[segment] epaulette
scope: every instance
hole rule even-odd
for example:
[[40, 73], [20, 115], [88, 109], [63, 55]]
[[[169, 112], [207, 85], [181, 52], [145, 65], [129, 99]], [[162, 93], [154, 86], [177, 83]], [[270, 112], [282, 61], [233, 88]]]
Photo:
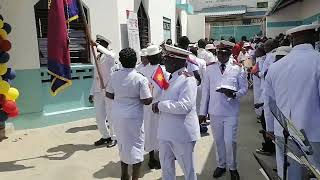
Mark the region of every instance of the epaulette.
[[193, 75], [185, 71], [182, 71], [178, 73], [179, 77], [181, 75], [183, 75], [187, 77], [192, 77]]
[[209, 64], [208, 62], [206, 66], [210, 66], [211, 65], [216, 64], [216, 62], [210, 62]]
[[242, 67], [242, 64], [238, 62], [235, 60], [233, 62], [234, 65], [239, 65], [237, 66]]
[[144, 76], [144, 74], [138, 71], [136, 72], [140, 74], [143, 76]]

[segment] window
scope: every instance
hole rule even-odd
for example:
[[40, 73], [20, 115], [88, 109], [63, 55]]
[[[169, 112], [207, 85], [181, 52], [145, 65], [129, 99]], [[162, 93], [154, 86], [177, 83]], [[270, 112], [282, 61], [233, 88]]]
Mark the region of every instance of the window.
[[139, 9], [138, 10], [138, 25], [139, 31], [140, 45], [141, 49], [146, 48], [148, 46], [149, 40], [149, 29], [148, 18], [143, 5], [141, 2]]
[[181, 26], [179, 18], [178, 18], [176, 26], [176, 33], [177, 43], [178, 41], [178, 40], [181, 36]]
[[171, 19], [164, 17], [163, 18], [163, 24], [164, 36], [164, 40], [171, 39]]
[[[70, 23], [70, 33], [69, 31], [70, 43], [69, 47], [70, 49], [70, 55], [71, 63], [86, 63], [86, 64], [90, 63], [90, 54], [89, 45], [87, 42], [85, 34], [85, 29], [83, 20], [79, 16], [79, 19], [74, 21]], [[40, 0], [34, 7], [35, 13], [36, 25], [38, 41], [39, 48], [40, 66], [46, 66], [47, 64], [48, 53], [47, 52], [47, 42], [48, 20], [48, 0]], [[87, 13], [86, 7], [84, 8], [86, 15]]]
[[257, 8], [268, 8], [268, 2], [257, 2]]

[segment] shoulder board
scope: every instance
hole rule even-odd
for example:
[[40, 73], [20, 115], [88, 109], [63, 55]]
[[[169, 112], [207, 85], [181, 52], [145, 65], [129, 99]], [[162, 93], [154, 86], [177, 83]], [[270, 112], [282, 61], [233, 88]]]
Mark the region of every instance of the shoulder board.
[[179, 72], [178, 75], [183, 75], [187, 77], [192, 77], [193, 75], [185, 71], [181, 71], [183, 72]]
[[233, 65], [238, 65], [236, 66], [242, 67], [242, 64], [234, 60], [233, 63]]
[[210, 66], [211, 65], [216, 64], [216, 62], [210, 62], [209, 64], [208, 62], [206, 66]]
[[143, 76], [145, 75], [142, 73], [137, 71], [137, 73]]

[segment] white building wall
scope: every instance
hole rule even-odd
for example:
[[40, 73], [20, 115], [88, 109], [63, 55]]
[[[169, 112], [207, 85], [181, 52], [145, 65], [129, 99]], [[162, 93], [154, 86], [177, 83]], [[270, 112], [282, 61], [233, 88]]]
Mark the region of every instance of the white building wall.
[[92, 35], [95, 40], [95, 35], [99, 34], [111, 40], [112, 44], [111, 45], [112, 49], [116, 52], [119, 52], [121, 48], [120, 37], [120, 30], [118, 14], [118, 5], [117, 0], [107, 0], [109, 1], [101, 0], [94, 0], [96, 1], [88, 0], [82, 0], [89, 10], [90, 15], [89, 17]]
[[189, 15], [188, 18], [188, 36], [191, 42], [197, 42], [199, 39], [204, 38], [205, 38], [205, 16], [201, 15]]
[[319, 14], [320, 12], [320, 1], [318, 0], [306, 0], [304, 1], [300, 3], [299, 3], [301, 7], [301, 15], [303, 19], [308, 18], [315, 15], [315, 14]]
[[171, 38], [174, 42], [176, 38], [176, 29], [175, 31], [176, 23], [176, 4], [175, 0], [160, 0], [162, 1], [154, 0], [118, 0], [118, 6], [119, 10], [118, 12], [121, 31], [121, 38], [122, 48], [126, 47], [128, 46], [128, 42], [126, 26], [127, 20], [126, 14], [126, 10], [137, 12], [140, 4], [142, 2], [146, 12], [149, 19], [149, 32], [150, 42], [155, 44], [159, 44], [164, 41], [163, 22], [163, 17], [169, 18], [171, 21]]
[[175, 0], [160, 0], [162, 1], [156, 0], [149, 0], [148, 9], [150, 29], [149, 33], [150, 31], [151, 42], [155, 44], [159, 44], [164, 41], [163, 22], [163, 17], [165, 17], [171, 19], [171, 39], [174, 41], [176, 38], [176, 4]]
[[28, 69], [39, 69], [40, 65], [38, 49], [37, 34], [35, 22], [34, 6], [37, 2], [37, 0], [30, 0], [26, 1], [16, 0], [5, 0], [0, 2], [1, 4], [0, 14], [2, 14], [5, 21], [9, 23], [12, 27], [12, 32], [10, 33], [8, 38], [12, 44], [12, 48], [10, 52], [9, 51], [10, 57], [9, 66], [12, 66], [15, 70]]
[[182, 36], [187, 36], [188, 26], [188, 15], [186, 11], [182, 10], [180, 14], [181, 31], [181, 33]]

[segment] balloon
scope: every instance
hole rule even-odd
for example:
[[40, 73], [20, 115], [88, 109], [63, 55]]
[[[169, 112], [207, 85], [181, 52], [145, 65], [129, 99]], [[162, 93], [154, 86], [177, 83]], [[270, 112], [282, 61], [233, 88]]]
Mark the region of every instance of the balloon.
[[4, 121], [8, 120], [8, 114], [5, 112], [1, 110], [0, 111], [0, 122], [6, 122]]
[[3, 64], [8, 62], [10, 58], [10, 55], [8, 53], [4, 52], [2, 53], [0, 53], [0, 63]]
[[0, 47], [2, 51], [6, 51], [5, 52], [10, 50], [11, 48], [11, 42], [7, 40], [3, 40], [1, 44], [1, 47]]
[[4, 75], [7, 71], [7, 69], [8, 69], [6, 64], [0, 64], [0, 76]]
[[1, 80], [0, 83], [0, 94], [5, 94], [9, 91], [10, 87], [10, 84], [7, 82], [3, 80]]
[[9, 114], [14, 112], [18, 109], [17, 108], [16, 102], [15, 102], [11, 100], [7, 100], [7, 102], [6, 100], [2, 107], [3, 111], [4, 111]]
[[9, 81], [7, 80], [12, 80], [16, 77], [16, 73], [12, 68], [8, 68], [6, 73], [3, 75], [2, 76], [3, 80]]
[[19, 109], [17, 108], [14, 112], [8, 113], [8, 117], [13, 118], [17, 117], [19, 114]]
[[5, 95], [7, 100], [10, 100], [15, 101], [19, 96], [19, 91], [15, 88], [11, 87], [7, 93]]
[[0, 29], [0, 35], [3, 39], [7, 39], [7, 33], [4, 29]]
[[6, 99], [6, 96], [4, 94], [0, 94], [0, 106], [1, 106], [5, 103]]
[[11, 25], [7, 23], [4, 23], [3, 28], [7, 33], [7, 34], [11, 34], [10, 33], [12, 29]]
[[0, 20], [0, 29], [3, 28], [4, 24], [3, 20]]

